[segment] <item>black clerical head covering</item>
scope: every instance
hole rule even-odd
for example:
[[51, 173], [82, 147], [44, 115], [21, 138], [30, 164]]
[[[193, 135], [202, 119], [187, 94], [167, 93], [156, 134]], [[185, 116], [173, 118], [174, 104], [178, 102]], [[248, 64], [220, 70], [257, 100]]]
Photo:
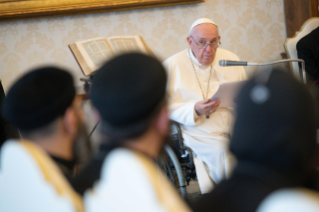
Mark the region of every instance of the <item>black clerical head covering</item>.
[[66, 110], [73, 102], [75, 95], [75, 89], [72, 76], [67, 72], [58, 68], [52, 67], [44, 67], [29, 72], [16, 81], [10, 89], [4, 102], [2, 112], [5, 119], [23, 131], [32, 131], [47, 125], [59, 116], [63, 115]]
[[282, 172], [295, 174], [299, 172], [302, 176], [304, 170], [309, 164], [315, 153], [316, 145], [316, 116], [314, 99], [306, 87], [291, 76], [291, 75], [279, 70], [267, 71], [250, 80], [241, 90], [238, 97], [237, 114], [237, 118], [235, 122], [233, 137], [230, 144], [230, 148], [240, 162], [245, 161], [255, 162], [277, 170]]
[[160, 62], [153, 58], [139, 53], [129, 53], [113, 58], [97, 71], [93, 78], [92, 86], [90, 94], [93, 104], [97, 109], [102, 117], [104, 133], [111, 137], [122, 138], [132, 137], [140, 132], [145, 128], [145, 124], [160, 105], [164, 98], [166, 90], [166, 85], [167, 77], [164, 69]]

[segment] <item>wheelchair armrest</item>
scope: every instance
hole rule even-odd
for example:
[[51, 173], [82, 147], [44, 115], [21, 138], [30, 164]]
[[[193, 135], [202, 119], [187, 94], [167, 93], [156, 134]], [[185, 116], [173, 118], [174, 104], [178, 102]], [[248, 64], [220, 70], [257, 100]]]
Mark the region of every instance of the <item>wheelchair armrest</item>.
[[[171, 120], [171, 125], [175, 126], [177, 128], [177, 132], [179, 143], [180, 148], [183, 149], [184, 146], [185, 148], [183, 141], [182, 133], [181, 128], [178, 122], [172, 121]], [[185, 154], [184, 152], [183, 154]]]
[[192, 150], [188, 147], [187, 148], [184, 144], [184, 140], [182, 136], [182, 131], [179, 123], [174, 121], [171, 121], [171, 125], [175, 126], [177, 130], [178, 139], [180, 150], [179, 150], [181, 154], [181, 155], [185, 155], [187, 150], [187, 152], [188, 152], [190, 164], [190, 168], [192, 169], [196, 166], [194, 166]]

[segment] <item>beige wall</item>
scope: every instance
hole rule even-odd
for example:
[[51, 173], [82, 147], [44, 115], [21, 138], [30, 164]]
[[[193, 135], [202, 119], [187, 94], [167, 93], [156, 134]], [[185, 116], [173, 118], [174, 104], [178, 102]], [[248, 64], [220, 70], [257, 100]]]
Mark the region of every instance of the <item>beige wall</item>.
[[[118, 35], [141, 35], [161, 61], [187, 47], [186, 39], [190, 25], [195, 20], [202, 17], [210, 18], [219, 24], [222, 44], [220, 48], [225, 48], [234, 52], [243, 60], [259, 62], [280, 59], [280, 53], [284, 51], [283, 44], [286, 36], [284, 18], [283, 0], [207, 0], [203, 3], [188, 5], [105, 13], [55, 18], [51, 18], [17, 21], [0, 23], [0, 75], [5, 89], [19, 76], [27, 70], [33, 67], [45, 64], [56, 64], [66, 67], [73, 72], [79, 85], [78, 79], [83, 76], [81, 71], [67, 46], [69, 44], [77, 41], [100, 36], [106, 37]], [[247, 72], [253, 72], [252, 68]]]

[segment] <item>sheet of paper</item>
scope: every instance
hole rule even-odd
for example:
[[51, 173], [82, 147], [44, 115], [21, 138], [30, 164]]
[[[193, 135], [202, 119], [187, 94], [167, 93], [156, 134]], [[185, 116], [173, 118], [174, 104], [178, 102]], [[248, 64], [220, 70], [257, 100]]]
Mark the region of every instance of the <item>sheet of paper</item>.
[[237, 95], [240, 89], [246, 82], [247, 81], [239, 81], [235, 82], [232, 82], [220, 84], [220, 85], [217, 91], [211, 98], [212, 101], [216, 100], [220, 100], [221, 102], [219, 107], [234, 107], [236, 104], [237, 99]]

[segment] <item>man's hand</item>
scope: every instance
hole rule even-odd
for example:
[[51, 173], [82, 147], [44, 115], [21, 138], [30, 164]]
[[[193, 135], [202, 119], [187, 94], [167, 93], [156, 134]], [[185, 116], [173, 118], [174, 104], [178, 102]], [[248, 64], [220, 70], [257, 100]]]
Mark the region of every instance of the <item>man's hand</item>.
[[195, 110], [198, 116], [199, 115], [209, 115], [216, 111], [218, 107], [219, 106], [221, 101], [212, 101], [209, 99], [201, 101], [200, 101], [195, 104]]

